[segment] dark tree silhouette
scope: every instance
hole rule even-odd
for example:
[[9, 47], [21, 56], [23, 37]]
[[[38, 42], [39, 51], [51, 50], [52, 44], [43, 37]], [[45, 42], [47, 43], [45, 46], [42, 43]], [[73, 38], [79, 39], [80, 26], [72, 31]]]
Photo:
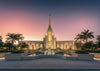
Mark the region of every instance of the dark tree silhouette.
[[18, 46], [22, 48], [20, 49], [23, 50], [23, 48], [28, 48], [28, 44], [27, 44], [24, 42], [20, 42]]
[[14, 44], [17, 40], [19, 44], [21, 40], [22, 41], [24, 37], [23, 38], [22, 34], [9, 33], [6, 35], [7, 37], [6, 43], [7, 41], [6, 45], [11, 48], [10, 49], [14, 48], [12, 47], [16, 48], [16, 46]]
[[23, 38], [22, 34], [9, 33], [7, 34], [8, 38], [7, 36], [7, 41], [10, 41], [13, 45], [15, 41], [19, 41], [17, 42], [21, 41], [24, 37]]
[[98, 35], [96, 39], [97, 39], [97, 42], [96, 43], [98, 48], [100, 48], [100, 35]]
[[0, 48], [2, 48], [4, 43], [3, 44], [2, 37], [1, 35], [0, 38]]
[[82, 45], [83, 49], [84, 49], [88, 50], [92, 48], [94, 44], [93, 41], [88, 41], [90, 42], [87, 42]]
[[85, 30], [82, 32], [81, 33], [83, 37], [83, 38], [86, 42], [87, 44], [88, 39], [90, 39], [94, 38], [94, 37], [93, 33], [95, 32], [90, 32], [89, 30]]

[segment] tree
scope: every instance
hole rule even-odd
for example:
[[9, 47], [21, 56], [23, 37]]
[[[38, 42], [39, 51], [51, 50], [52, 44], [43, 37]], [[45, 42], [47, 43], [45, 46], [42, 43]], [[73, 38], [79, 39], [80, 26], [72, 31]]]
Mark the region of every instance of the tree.
[[4, 47], [3, 46], [2, 36], [0, 36], [0, 48]]
[[19, 47], [21, 47], [21, 50], [23, 50], [23, 48], [28, 48], [28, 44], [27, 44], [24, 42], [20, 42]]
[[[17, 40], [19, 44], [19, 40], [20, 42], [24, 37], [23, 38], [22, 34], [9, 33], [7, 34], [8, 38], [7, 36], [7, 43], [8, 41], [10, 45], [15, 46], [14, 44]], [[11, 43], [12, 43], [12, 44], [11, 45]], [[11, 46], [11, 48], [12, 48], [12, 47]]]
[[15, 47], [12, 43], [8, 41], [9, 42], [5, 41], [7, 42], [3, 45], [6, 47], [8, 47], [8, 51], [12, 51], [12, 48]]
[[93, 44], [92, 51], [95, 51], [97, 48], [97, 44]]
[[93, 46], [94, 45], [93, 41], [91, 41], [84, 43], [82, 46], [83, 50], [90, 50]]
[[94, 37], [93, 33], [95, 32], [91, 32], [88, 30], [83, 30], [85, 31], [81, 32], [82, 35], [84, 40], [87, 42], [89, 38], [90, 39], [94, 38]]
[[0, 41], [2, 41], [2, 36], [0, 36]]
[[7, 34], [8, 38], [6, 39], [14, 44], [15, 41], [19, 41], [18, 42], [24, 38], [22, 35], [22, 34], [9, 33]]
[[84, 37], [82, 34], [77, 34], [79, 35], [76, 35], [75, 41], [78, 41], [79, 39], [80, 42], [83, 41]]
[[100, 35], [98, 35], [96, 39], [97, 39], [98, 42], [100, 42]]
[[[91, 39], [94, 38], [93, 32], [90, 32], [89, 30], [85, 30], [76, 36], [76, 38], [75, 38], [76, 41], [75, 44], [77, 48], [82, 48], [82, 49], [90, 49], [92, 47], [93, 43], [92, 41], [88, 42], [88, 39]], [[82, 41], [85, 41], [85, 43], [83, 44]], [[78, 40], [79, 40], [79, 41]], [[77, 41], [78, 41], [78, 42]]]
[[96, 43], [98, 48], [100, 48], [100, 35], [98, 35], [96, 39], [97, 39], [97, 42]]
[[97, 42], [97, 47], [100, 48], [100, 42]]

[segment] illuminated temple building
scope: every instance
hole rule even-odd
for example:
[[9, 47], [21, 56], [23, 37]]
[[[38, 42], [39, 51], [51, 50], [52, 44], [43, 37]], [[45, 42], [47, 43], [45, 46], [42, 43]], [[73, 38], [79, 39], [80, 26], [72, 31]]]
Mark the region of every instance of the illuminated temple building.
[[47, 31], [47, 35], [45, 35], [45, 38], [44, 36], [43, 41], [25, 41], [29, 46], [30, 51], [31, 50], [35, 50], [40, 48], [47, 49], [54, 49], [58, 48], [66, 50], [71, 49], [75, 50], [73, 49], [75, 49], [74, 41], [57, 41], [55, 36], [54, 38], [53, 31], [53, 30], [51, 26], [51, 16], [49, 13], [49, 25]]

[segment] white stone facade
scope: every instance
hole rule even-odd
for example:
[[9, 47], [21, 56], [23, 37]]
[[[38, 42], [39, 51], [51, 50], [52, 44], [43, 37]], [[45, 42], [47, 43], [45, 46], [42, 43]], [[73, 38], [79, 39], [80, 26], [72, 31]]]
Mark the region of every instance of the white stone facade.
[[[71, 47], [72, 50], [76, 50], [75, 49], [74, 41], [54, 41], [56, 42], [52, 43], [54, 45], [50, 48], [52, 49], [61, 48], [59, 49], [69, 50]], [[48, 49], [48, 45], [47, 47], [48, 42], [44, 41], [25, 41], [29, 46], [30, 51], [31, 50], [35, 50], [41, 48]]]

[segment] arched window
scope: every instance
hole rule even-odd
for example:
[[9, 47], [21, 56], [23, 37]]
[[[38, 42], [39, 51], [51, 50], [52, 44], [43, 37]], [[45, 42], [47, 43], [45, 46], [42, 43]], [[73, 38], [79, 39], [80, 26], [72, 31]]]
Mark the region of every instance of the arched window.
[[40, 44], [36, 44], [37, 48], [39, 45]]
[[67, 46], [66, 44], [66, 48], [67, 50]]
[[61, 44], [61, 47], [63, 47], [63, 44]]
[[57, 44], [57, 47], [59, 47], [59, 44]]
[[43, 44], [40, 44], [41, 49], [43, 46]]

